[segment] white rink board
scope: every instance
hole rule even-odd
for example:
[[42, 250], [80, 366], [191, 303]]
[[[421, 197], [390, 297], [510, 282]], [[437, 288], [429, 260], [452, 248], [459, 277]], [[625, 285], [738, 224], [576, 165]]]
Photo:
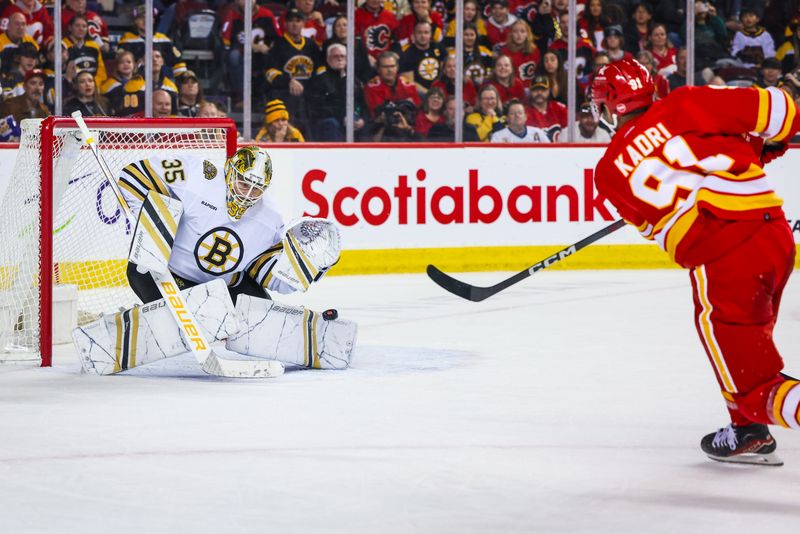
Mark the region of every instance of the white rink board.
[[[595, 194], [591, 182], [591, 173], [604, 148], [567, 146], [517, 147], [502, 146], [470, 147], [319, 147], [308, 148], [297, 145], [290, 148], [270, 148], [275, 170], [272, 189], [288, 220], [304, 213], [332, 217], [342, 224], [345, 248], [349, 250], [363, 249], [557, 245], [571, 242], [608, 224], [615, 214], [607, 202], [607, 213], [602, 213], [602, 207], [590, 205]], [[782, 158], [770, 164], [767, 170], [776, 190], [785, 200], [787, 217], [795, 224], [800, 219], [800, 185], [795, 170], [800, 167], [800, 150], [792, 149]], [[508, 210], [508, 199], [514, 189], [527, 188], [541, 203], [541, 222], [516, 222]], [[486, 193], [490, 188], [502, 199], [503, 210], [493, 222], [470, 222], [470, 214], [475, 214], [476, 206], [484, 213], [490, 212], [493, 204]], [[4, 193], [16, 156], [17, 149], [2, 147], [0, 151], [0, 192]], [[644, 243], [631, 227], [605, 238], [608, 244], [640, 244]], [[478, 202], [470, 191], [470, 176], [474, 176], [485, 195]], [[533, 201], [527, 196], [519, 196], [516, 206], [519, 212], [529, 212]], [[445, 214], [460, 213], [461, 220], [437, 221], [436, 210]], [[557, 190], [562, 193], [554, 202], [547, 197]], [[452, 196], [462, 199], [457, 210]], [[795, 240], [800, 243], [799, 227], [795, 232]], [[372, 221], [364, 213], [366, 208], [372, 215]]]

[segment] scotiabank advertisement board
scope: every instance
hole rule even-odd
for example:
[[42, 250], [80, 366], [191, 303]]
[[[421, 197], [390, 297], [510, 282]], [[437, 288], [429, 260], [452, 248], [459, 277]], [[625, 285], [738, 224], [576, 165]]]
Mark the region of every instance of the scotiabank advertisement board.
[[[348, 262], [341, 267], [366, 272], [419, 271], [428, 263], [444, 264], [451, 269], [472, 270], [521, 268], [610, 224], [617, 216], [613, 207], [598, 194], [593, 185], [593, 169], [603, 153], [603, 147], [559, 146], [501, 146], [461, 147], [447, 145], [431, 147], [272, 148], [275, 173], [273, 185], [282, 198], [291, 199], [290, 205], [304, 214], [331, 218], [341, 224]], [[667, 257], [658, 247], [643, 240], [633, 228], [627, 227], [601, 240], [568, 262], [562, 262], [565, 268], [646, 268], [671, 266]], [[786, 211], [796, 229], [796, 240], [800, 242], [800, 185], [790, 169], [800, 164], [800, 151], [793, 151], [767, 168], [778, 192], [787, 200]]]
[[[377, 145], [361, 146], [286, 145], [269, 147], [273, 162], [274, 173], [271, 190], [287, 220], [306, 214], [334, 219], [341, 227], [345, 252], [336, 270], [340, 274], [388, 272], [421, 272], [429, 262], [451, 271], [466, 270], [518, 270], [552, 254], [555, 250], [573, 243], [610, 224], [616, 217], [615, 211], [593, 188], [593, 170], [603, 151], [603, 147], [539, 145], [535, 146]], [[672, 266], [664, 252], [644, 240], [628, 226], [556, 266], [560, 268], [652, 268]], [[800, 181], [795, 174], [800, 165], [800, 150], [792, 149], [783, 157], [766, 168], [777, 192], [786, 200], [785, 209], [795, 232], [796, 241], [800, 243]], [[8, 146], [0, 149], [0, 191], [6, 190], [18, 149]]]

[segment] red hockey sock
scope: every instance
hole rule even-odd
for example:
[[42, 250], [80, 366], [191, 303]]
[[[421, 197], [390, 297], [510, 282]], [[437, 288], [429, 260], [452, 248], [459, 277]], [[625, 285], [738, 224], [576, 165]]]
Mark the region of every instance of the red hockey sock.
[[790, 428], [800, 429], [800, 381], [784, 379], [781, 375], [774, 379], [756, 388], [747, 394], [735, 396], [735, 404], [737, 408], [737, 418], [731, 420], [736, 424], [740, 424], [737, 419], [744, 418], [750, 421], [765, 424], [775, 424]]

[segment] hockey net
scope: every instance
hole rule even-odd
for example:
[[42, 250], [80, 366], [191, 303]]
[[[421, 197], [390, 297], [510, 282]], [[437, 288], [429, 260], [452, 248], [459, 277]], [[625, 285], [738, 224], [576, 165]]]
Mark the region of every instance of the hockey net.
[[[0, 209], [0, 232], [6, 245], [0, 249], [0, 362], [33, 361], [49, 367], [52, 356], [52, 330], [55, 319], [63, 322], [65, 317], [53, 317], [53, 294], [77, 295], [77, 324], [93, 321], [102, 313], [113, 312], [138, 302], [126, 281], [126, 260], [134, 221], [127, 220], [90, 150], [80, 142], [76, 123], [70, 118], [52, 117], [44, 120], [24, 120], [18, 154]], [[206, 157], [231, 155], [236, 150], [236, 129], [230, 119], [142, 119], [86, 118], [87, 123], [114, 177], [128, 163], [155, 157], [169, 158], [181, 153], [198, 153]]]

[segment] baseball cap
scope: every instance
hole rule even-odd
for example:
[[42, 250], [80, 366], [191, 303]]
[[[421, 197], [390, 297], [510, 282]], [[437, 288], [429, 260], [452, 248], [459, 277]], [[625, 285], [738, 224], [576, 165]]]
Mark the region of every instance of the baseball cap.
[[295, 8], [287, 10], [285, 16], [285, 20], [296, 19], [303, 20], [307, 19], [304, 13]]
[[[135, 7], [132, 12], [132, 18], [135, 19], [141, 17], [146, 17], [146, 4], [142, 4]], [[155, 8], [153, 8], [153, 15], [155, 18], [158, 14], [158, 10]]]
[[587, 102], [585, 102], [580, 106], [579, 110], [579, 114], [587, 114], [592, 115], [593, 113], [592, 114], [591, 104]]
[[606, 37], [611, 36], [609, 35], [624, 36], [623, 31], [622, 26], [614, 24], [616, 25], [611, 25], [606, 28], [605, 27], [604, 33]]
[[14, 53], [18, 56], [31, 57], [39, 57], [39, 52], [35, 45], [29, 42], [22, 42], [17, 48]]
[[549, 80], [546, 76], [538, 75], [532, 79], [531, 85], [531, 89], [539, 88], [548, 89], [550, 88]]
[[191, 70], [186, 70], [178, 76], [178, 81], [182, 83], [186, 80], [190, 79], [194, 79], [195, 81], [199, 81], [199, 79], [195, 72]]
[[491, 6], [498, 5], [500, 5], [504, 7], [508, 7], [508, 1], [506, 0], [492, 0], [491, 2]]
[[25, 83], [34, 77], [38, 77], [45, 81], [46, 81], [46, 76], [41, 69], [32, 69], [25, 73], [24, 80]]

